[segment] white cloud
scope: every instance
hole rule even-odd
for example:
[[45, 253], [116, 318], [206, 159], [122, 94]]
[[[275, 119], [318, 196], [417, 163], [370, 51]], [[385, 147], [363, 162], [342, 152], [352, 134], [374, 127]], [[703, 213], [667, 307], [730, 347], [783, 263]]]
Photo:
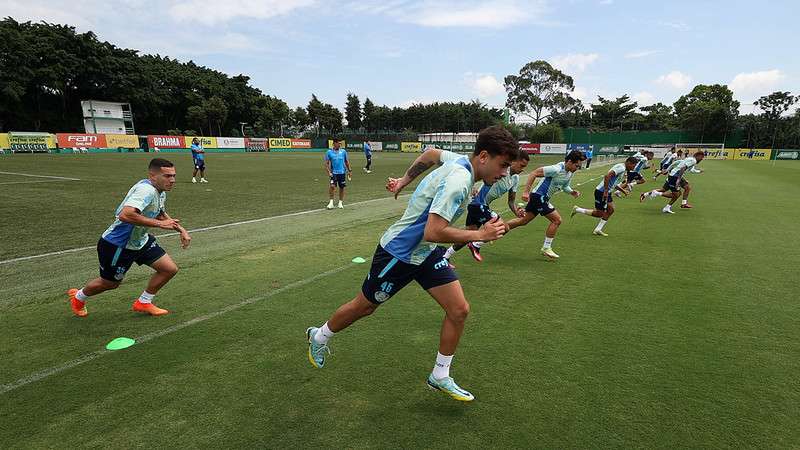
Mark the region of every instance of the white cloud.
[[553, 57], [550, 61], [553, 66], [569, 74], [570, 72], [581, 73], [585, 71], [587, 67], [596, 61], [600, 56], [596, 53], [590, 53], [588, 54], [570, 54]]
[[677, 89], [683, 89], [689, 86], [692, 80], [690, 76], [683, 73], [679, 71], [673, 71], [669, 73], [661, 76], [654, 81], [659, 84], [668, 86]]
[[631, 52], [624, 55], [624, 58], [629, 59], [636, 59], [645, 57], [660, 53], [660, 51], [656, 50], [645, 50], [643, 51]]
[[639, 107], [645, 106], [649, 106], [657, 102], [654, 95], [646, 91], [642, 91], [633, 95], [631, 98], [637, 102]]
[[737, 74], [729, 84], [730, 89], [735, 93], [737, 97], [756, 97], [769, 94], [776, 88], [786, 76], [777, 68], [772, 70]]
[[584, 87], [576, 86], [571, 94], [575, 98], [579, 100], [584, 103], [587, 103], [591, 101], [591, 99], [589, 95], [589, 91]]
[[482, 99], [494, 97], [505, 92], [505, 86], [492, 74], [476, 74], [469, 72], [464, 75], [464, 77], [467, 84], [472, 92]]
[[228, 0], [224, 1], [210, 0], [183, 0], [170, 7], [168, 11], [170, 16], [178, 22], [200, 23], [206, 25], [214, 25], [227, 22], [237, 18], [266, 19], [286, 14], [297, 9], [314, 5], [315, 0]]
[[399, 22], [410, 23], [426, 27], [465, 27], [488, 28], [503, 28], [524, 23], [540, 20], [548, 11], [546, 0], [480, 0], [456, 1], [452, 0], [442, 1], [422, 0], [404, 1], [392, 0], [388, 1], [374, 0], [363, 0], [359, 2], [352, 2], [347, 5], [351, 10], [359, 13], [378, 14], [385, 15]]

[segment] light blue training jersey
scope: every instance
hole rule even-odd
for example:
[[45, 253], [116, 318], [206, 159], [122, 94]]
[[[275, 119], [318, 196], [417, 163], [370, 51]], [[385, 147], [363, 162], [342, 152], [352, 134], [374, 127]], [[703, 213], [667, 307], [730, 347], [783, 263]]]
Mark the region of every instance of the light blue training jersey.
[[574, 173], [566, 170], [564, 161], [557, 164], [543, 167], [544, 177], [540, 178], [532, 192], [546, 198], [551, 198], [553, 194], [560, 190], [569, 193], [574, 192], [569, 183]]
[[149, 179], [144, 179], [133, 185], [115, 212], [116, 219], [112, 225], [102, 234], [102, 238], [113, 245], [131, 250], [141, 250], [148, 240], [148, 227], [123, 222], [118, 218], [124, 207], [128, 206], [138, 209], [143, 216], [153, 219], [160, 215], [164, 210], [166, 198], [166, 192], [158, 192]]
[[519, 184], [519, 174], [509, 174], [504, 176], [491, 185], [484, 184], [470, 203], [478, 205], [488, 205], [508, 192], [516, 192]]
[[[611, 168], [609, 172], [614, 172], [608, 184], [608, 188], [610, 192], [613, 192], [615, 187], [622, 181], [623, 177], [620, 176], [626, 172], [626, 168], [624, 163], [618, 163]], [[605, 192], [605, 181], [603, 177], [595, 189], [601, 192]]]
[[676, 161], [671, 164], [669, 168], [669, 176], [677, 176], [682, 177], [686, 171], [692, 169], [697, 164], [697, 160], [692, 156], [687, 158]]
[[636, 165], [633, 170], [633, 172], [639, 173], [642, 169], [646, 168], [647, 164], [647, 157], [640, 152], [637, 152], [632, 156], [638, 160], [638, 161]]
[[347, 161], [347, 154], [346, 150], [340, 148], [338, 151], [329, 148], [325, 155], [324, 159], [331, 162], [331, 170], [333, 174], [346, 174], [346, 166], [345, 161]]
[[424, 230], [429, 214], [435, 214], [452, 223], [464, 212], [473, 182], [473, 169], [468, 158], [464, 156], [450, 161], [428, 174], [419, 184], [412, 195], [403, 216], [395, 223], [389, 227], [380, 240], [381, 248], [402, 262], [418, 266], [436, 249], [436, 244], [423, 240]]

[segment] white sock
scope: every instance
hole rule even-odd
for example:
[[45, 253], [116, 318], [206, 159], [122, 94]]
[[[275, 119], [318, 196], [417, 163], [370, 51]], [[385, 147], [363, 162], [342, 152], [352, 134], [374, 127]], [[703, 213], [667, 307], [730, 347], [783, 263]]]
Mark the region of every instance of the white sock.
[[554, 239], [555, 238], [545, 237], [543, 247], [546, 248], [551, 248], [552, 243]]
[[433, 375], [435, 379], [441, 379], [449, 377], [449, 372], [450, 366], [454, 355], [447, 356], [437, 352], [436, 362], [433, 369]]
[[450, 246], [446, 251], [444, 255], [444, 258], [449, 260], [449, 259], [455, 252], [455, 250], [453, 246]]
[[75, 294], [75, 298], [83, 302], [85, 302], [87, 299], [88, 301], [89, 296], [84, 293], [83, 289], [81, 289]]
[[595, 231], [602, 231], [602, 230], [604, 226], [607, 222], [606, 220], [601, 219], [595, 229]]
[[483, 241], [474, 241], [476, 242], [472, 242], [473, 247], [477, 248], [481, 248], [484, 243]]
[[327, 321], [320, 327], [314, 337], [314, 341], [319, 344], [327, 344], [328, 340], [336, 334], [329, 329]]
[[591, 215], [592, 210], [578, 207], [574, 210], [578, 213], [579, 213], [587, 215]]
[[148, 293], [145, 289], [139, 297], [139, 299], [140, 303], [147, 304], [152, 303], [153, 300], [156, 294], [152, 294]]
[[688, 201], [687, 199], [682, 199], [682, 203], [680, 204], [685, 205], [689, 202]]

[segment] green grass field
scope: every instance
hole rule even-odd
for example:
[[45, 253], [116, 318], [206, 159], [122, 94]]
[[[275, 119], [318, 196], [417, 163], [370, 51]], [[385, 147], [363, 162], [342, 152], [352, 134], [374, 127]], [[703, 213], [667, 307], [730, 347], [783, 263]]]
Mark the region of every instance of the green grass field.
[[[370, 257], [382, 232], [402, 213], [405, 199], [395, 200], [382, 188], [387, 176], [402, 174], [413, 155], [376, 153], [374, 174], [360, 173], [363, 158], [354, 154], [355, 175], [345, 210], [301, 212], [324, 208], [328, 191], [319, 154], [222, 154], [208, 156], [208, 184], [190, 184], [190, 156], [174, 154], [180, 182], [168, 196], [167, 210], [191, 229], [269, 217], [274, 219], [196, 232], [190, 250], [181, 250], [176, 236], [159, 239], [182, 270], [159, 294], [156, 302], [172, 312], [158, 319], [130, 313], [130, 303], [142, 290], [150, 269], [134, 266], [119, 289], [90, 299], [87, 319], [72, 317], [64, 291], [97, 276], [95, 244], [129, 186], [144, 176], [149, 154], [102, 155], [19, 155], [0, 157], [0, 286], [0, 448], [316, 447], [343, 448], [592, 448], [609, 447], [800, 448], [800, 310], [795, 279], [800, 253], [798, 240], [800, 167], [796, 162], [703, 161], [704, 174], [691, 176], [695, 209], [662, 215], [660, 199], [643, 204], [633, 198], [617, 201], [617, 213], [607, 225], [608, 239], [591, 235], [595, 219], [567, 214], [573, 204], [591, 207], [593, 187], [608, 167], [593, 167], [575, 174], [582, 198], [557, 195], [553, 200], [565, 219], [553, 246], [562, 259], [551, 263], [539, 254], [546, 221], [540, 217], [483, 250], [485, 262], [478, 264], [464, 250], [453, 259], [473, 309], [451, 371], [458, 382], [476, 395], [475, 403], [462, 404], [424, 387], [436, 354], [442, 311], [417, 285], [410, 285], [372, 315], [331, 340], [334, 353], [323, 370], [312, 369], [306, 357], [305, 328], [325, 321], [336, 307], [356, 294], [369, 266], [350, 263], [354, 256]], [[139, 338], [140, 343], [122, 352], [104, 352], [105, 343], [118, 336]], [[9, 260], [85, 247], [90, 249], [14, 261]], [[8, 173], [79, 178], [75, 181]], [[530, 167], [555, 160], [536, 157]]]

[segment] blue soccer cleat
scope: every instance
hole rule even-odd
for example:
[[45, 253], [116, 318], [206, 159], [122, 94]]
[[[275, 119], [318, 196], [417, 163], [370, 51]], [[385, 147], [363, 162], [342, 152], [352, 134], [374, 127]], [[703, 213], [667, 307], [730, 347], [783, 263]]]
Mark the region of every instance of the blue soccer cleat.
[[469, 392], [459, 387], [451, 377], [447, 377], [440, 379], [434, 378], [433, 374], [430, 374], [427, 380], [427, 384], [430, 389], [440, 391], [459, 401], [469, 402], [474, 400], [474, 396]]
[[317, 368], [323, 368], [325, 363], [325, 353], [332, 354], [328, 346], [324, 344], [318, 344], [314, 339], [315, 334], [318, 332], [319, 328], [315, 327], [310, 327], [306, 330], [308, 345], [308, 358], [312, 365]]

